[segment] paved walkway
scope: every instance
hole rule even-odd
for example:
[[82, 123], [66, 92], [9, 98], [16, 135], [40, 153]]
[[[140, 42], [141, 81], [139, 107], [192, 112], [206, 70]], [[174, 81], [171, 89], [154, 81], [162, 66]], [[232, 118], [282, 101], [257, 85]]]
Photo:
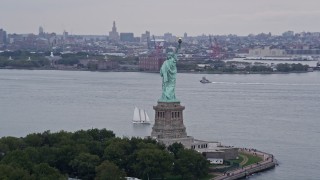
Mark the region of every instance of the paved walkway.
[[277, 163], [276, 158], [275, 160], [273, 156], [274, 155], [252, 149], [243, 148], [238, 150], [240, 152], [259, 156], [263, 158], [263, 161], [258, 163], [247, 166], [233, 170], [234, 171], [229, 171], [217, 177], [213, 178], [215, 180], [232, 180], [242, 178], [254, 173], [268, 169], [273, 167], [278, 164]]
[[239, 157], [240, 155], [243, 159], [243, 161], [239, 164], [242, 166], [243, 166], [248, 162], [248, 158], [249, 157], [245, 156], [239, 154]]

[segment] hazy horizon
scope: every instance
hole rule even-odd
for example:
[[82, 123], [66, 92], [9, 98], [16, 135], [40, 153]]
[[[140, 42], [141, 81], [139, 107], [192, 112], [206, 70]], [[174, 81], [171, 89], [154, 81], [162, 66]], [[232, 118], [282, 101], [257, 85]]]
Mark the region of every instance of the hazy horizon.
[[181, 36], [186, 32], [188, 35], [193, 36], [204, 34], [216, 34], [220, 35], [229, 34], [245, 35], [252, 34], [265, 33], [280, 34], [288, 30], [292, 30], [296, 32], [301, 32], [305, 31], [314, 32], [320, 32], [320, 24], [316, 22], [320, 17], [320, 12], [318, 8], [320, 5], [320, 1], [316, 0], [308, 0], [304, 1], [292, 0], [284, 0], [280, 1], [274, 0], [244, 0], [240, 1], [234, 0], [203, 0], [199, 1], [191, 0], [177, 0], [173, 1], [165, 0], [160, 1], [152, 0], [94, 0], [90, 1], [82, 0], [57, 0], [53, 1], [33, 0], [24, 1], [14, 0], [1, 0], [0, 13], [1, 18], [0, 27], [10, 33], [17, 33], [21, 34], [32, 33], [37, 34], [39, 26], [42, 26], [46, 32], [54, 32], [61, 34], [65, 30], [71, 34], [88, 35], [107, 35], [111, 30], [113, 21], [117, 21], [117, 32], [133, 32], [135, 36], [139, 36], [147, 30], [156, 35], [162, 35], [167, 32], [173, 33], [174, 35]]

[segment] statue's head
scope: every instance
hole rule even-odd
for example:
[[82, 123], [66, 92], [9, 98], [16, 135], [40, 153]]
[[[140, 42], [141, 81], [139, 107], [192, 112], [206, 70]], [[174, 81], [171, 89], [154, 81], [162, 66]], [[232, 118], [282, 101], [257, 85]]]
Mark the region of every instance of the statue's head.
[[167, 59], [173, 58], [174, 57], [174, 53], [172, 52], [168, 52], [167, 55]]

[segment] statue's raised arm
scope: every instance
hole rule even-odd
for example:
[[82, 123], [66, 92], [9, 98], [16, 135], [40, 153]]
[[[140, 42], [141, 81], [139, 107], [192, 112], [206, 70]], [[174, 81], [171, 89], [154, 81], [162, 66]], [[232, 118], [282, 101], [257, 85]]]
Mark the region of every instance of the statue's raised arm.
[[176, 49], [175, 53], [176, 55], [181, 48], [182, 39], [180, 38], [179, 37], [178, 43], [178, 47]]
[[170, 51], [167, 55], [167, 58], [162, 65], [160, 70], [160, 74], [162, 78], [162, 95], [160, 99], [159, 98], [159, 102], [179, 102], [179, 100], [177, 98], [176, 100], [175, 91], [176, 78], [177, 70], [176, 63], [178, 59], [177, 56], [177, 54], [181, 46], [182, 41], [180, 37], [178, 41], [178, 46], [176, 49], [175, 53], [171, 52]]

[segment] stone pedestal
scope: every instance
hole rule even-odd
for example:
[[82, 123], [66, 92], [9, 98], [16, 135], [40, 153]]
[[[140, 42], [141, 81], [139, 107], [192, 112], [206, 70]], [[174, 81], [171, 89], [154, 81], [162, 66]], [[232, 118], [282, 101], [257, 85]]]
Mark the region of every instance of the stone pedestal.
[[220, 158], [225, 160], [235, 158], [238, 154], [237, 155], [238, 150], [237, 148], [221, 146], [221, 142], [212, 142], [194, 139], [192, 136], [187, 136], [186, 128], [183, 122], [183, 110], [186, 108], [179, 103], [181, 102], [158, 102], [157, 106], [152, 107], [155, 111], [155, 121], [154, 125], [152, 129], [151, 136], [156, 139], [160, 142], [167, 146], [168, 146], [174, 143], [179, 143], [183, 144], [185, 148], [193, 149], [206, 155], [207, 158]]
[[180, 105], [180, 102], [158, 102], [157, 106], [153, 107], [155, 111], [155, 122], [153, 127], [152, 130], [151, 136], [157, 139], [166, 145], [168, 145], [172, 144], [176, 142], [181, 143], [186, 147], [189, 148], [193, 142], [193, 137], [191, 137], [187, 136], [187, 134], [186, 129], [183, 122], [183, 111], [185, 108], [184, 106]]

